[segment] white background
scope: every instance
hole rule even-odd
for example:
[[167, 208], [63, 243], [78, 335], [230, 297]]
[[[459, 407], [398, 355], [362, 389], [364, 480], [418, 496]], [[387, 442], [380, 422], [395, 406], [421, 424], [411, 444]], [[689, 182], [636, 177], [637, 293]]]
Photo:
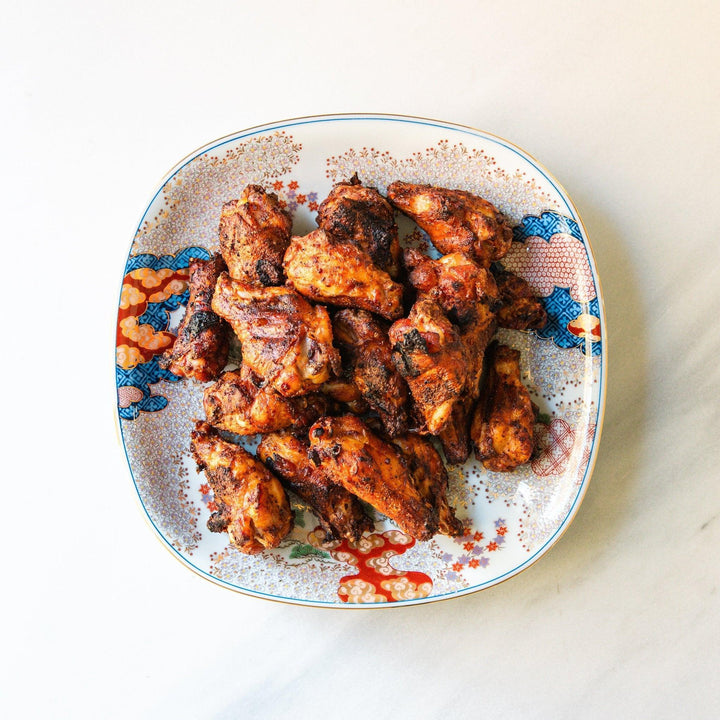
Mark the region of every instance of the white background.
[[[5, 5], [0, 26], [2, 269], [2, 373], [4, 390], [0, 716], [7, 718], [355, 718], [716, 718], [720, 713], [720, 401], [718, 308], [720, 304], [720, 9], [717, 2], [373, 2], [57, 2], [31, 0]], [[113, 334], [120, 279], [135, 226], [159, 180], [181, 157], [214, 138], [263, 122], [310, 114], [357, 111], [402, 113], [453, 121], [497, 133], [526, 149], [555, 174], [578, 206], [594, 248], [605, 297], [610, 361], [605, 427], [593, 480], [574, 524], [549, 554], [516, 578], [481, 593], [450, 601], [378, 612], [313, 609], [261, 601], [214, 586], [179, 565], [153, 536], [138, 506], [115, 426]]]

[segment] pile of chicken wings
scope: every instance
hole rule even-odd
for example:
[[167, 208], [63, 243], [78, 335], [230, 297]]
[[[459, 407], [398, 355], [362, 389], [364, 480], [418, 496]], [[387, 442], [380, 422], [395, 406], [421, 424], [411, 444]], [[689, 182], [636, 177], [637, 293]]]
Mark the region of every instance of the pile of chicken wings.
[[[204, 391], [205, 419], [197, 420], [191, 434], [191, 451], [213, 490], [217, 507], [207, 524], [211, 531], [227, 533], [232, 544], [247, 554], [278, 546], [294, 526], [287, 491], [291, 490], [317, 514], [326, 541], [344, 539], [356, 542], [373, 527], [365, 502], [416, 539], [426, 540], [438, 533], [459, 537], [465, 530], [447, 500], [447, 464], [465, 463], [472, 450], [487, 469], [506, 472], [529, 460], [533, 451], [536, 410], [520, 377], [519, 352], [492, 340], [498, 327], [525, 329], [542, 327], [547, 314], [524, 280], [502, 269], [499, 262], [510, 248], [512, 233], [501, 213], [490, 202], [468, 192], [397, 181], [387, 187], [387, 198], [355, 177], [335, 185], [318, 209], [316, 229], [304, 236], [292, 236], [292, 221], [275, 194], [253, 184], [222, 208], [219, 229], [220, 254], [190, 264], [190, 299], [174, 345], [160, 361], [172, 373], [208, 384]], [[414, 248], [400, 249], [396, 211], [412, 218], [442, 255], [438, 260]], [[240, 342], [242, 361], [237, 369], [227, 369], [231, 333]], [[233, 441], [232, 436], [262, 435], [255, 456]]]

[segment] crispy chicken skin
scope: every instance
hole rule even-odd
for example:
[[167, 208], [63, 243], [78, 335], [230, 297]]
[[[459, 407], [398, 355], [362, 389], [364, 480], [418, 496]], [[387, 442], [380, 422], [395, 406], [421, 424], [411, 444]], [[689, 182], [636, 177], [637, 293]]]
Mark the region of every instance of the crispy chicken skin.
[[259, 377], [245, 364], [238, 370], [225, 371], [215, 383], [205, 389], [203, 406], [207, 420], [214, 427], [240, 435], [249, 435], [272, 432], [286, 428], [297, 428], [308, 427], [321, 416], [325, 414], [327, 403], [324, 397], [318, 393], [287, 398], [281, 395]]
[[430, 441], [416, 434], [408, 434], [400, 437], [393, 438], [391, 442], [400, 452], [405, 461], [416, 488], [422, 498], [435, 507], [438, 513], [439, 521], [438, 531], [442, 534], [456, 537], [464, 535], [464, 528], [462, 522], [456, 518], [454, 510], [449, 504], [446, 497], [449, 481], [447, 471], [439, 454]]
[[439, 259], [433, 259], [414, 249], [405, 249], [404, 262], [409, 273], [408, 279], [421, 297], [435, 300], [457, 327], [465, 353], [467, 374], [465, 390], [453, 405], [451, 419], [439, 435], [447, 461], [451, 464], [465, 463], [470, 454], [469, 426], [472, 407], [478, 395], [485, 351], [496, 329], [495, 315], [498, 304], [498, 290], [492, 273], [461, 253], [451, 253]]
[[495, 277], [499, 293], [501, 305], [497, 313], [498, 323], [500, 327], [519, 330], [536, 329], [542, 328], [547, 320], [547, 313], [541, 302], [534, 294], [527, 281], [511, 272], [503, 270], [495, 273]]
[[308, 456], [309, 446], [307, 440], [303, 440], [288, 432], [267, 434], [257, 448], [257, 456], [274, 474], [278, 476], [286, 487], [293, 491], [305, 502], [309, 505], [317, 516], [325, 535], [325, 542], [344, 538], [357, 542], [364, 532], [373, 530], [373, 521], [365, 512], [360, 501], [340, 484], [331, 481], [325, 472], [311, 461]]
[[467, 373], [464, 348], [458, 332], [435, 301], [428, 299], [420, 299], [413, 306], [407, 318], [396, 321], [390, 328], [389, 337], [393, 352], [392, 357], [396, 367], [408, 383], [416, 409], [424, 420], [426, 431], [432, 434], [439, 434], [450, 420], [453, 406], [465, 388]]
[[307, 394], [329, 379], [340, 370], [339, 354], [332, 344], [332, 331], [329, 316], [324, 307], [311, 305], [301, 296], [288, 287], [253, 288], [233, 280], [223, 272], [218, 279], [212, 305], [214, 311], [229, 322], [242, 346], [243, 363], [285, 397]]
[[336, 344], [340, 349], [341, 355], [351, 367], [353, 379], [361, 394], [370, 407], [377, 412], [388, 435], [393, 436], [406, 432], [408, 428], [407, 404], [408, 396], [408, 388], [406, 382], [398, 372], [392, 359], [392, 350], [385, 325], [366, 310], [344, 309], [335, 313], [332, 318], [333, 334]]
[[299, 293], [313, 300], [343, 307], [353, 307], [368, 310], [389, 319], [398, 319], [403, 313], [402, 301], [403, 286], [394, 282], [386, 272], [376, 267], [367, 253], [353, 244], [340, 241], [322, 229], [317, 229], [303, 237], [293, 237], [284, 258], [284, 266], [288, 281]]
[[259, 461], [241, 447], [222, 439], [207, 422], [198, 421], [191, 435], [191, 448], [199, 469], [204, 470], [214, 494], [218, 510], [208, 519], [208, 528], [213, 532], [227, 532], [231, 543], [243, 553], [254, 554], [269, 548], [277, 547], [293, 527], [293, 516], [287, 495], [279, 480]]
[[438, 529], [438, 511], [423, 499], [415, 487], [404, 460], [396, 449], [375, 435], [361, 419], [353, 415], [346, 415], [339, 417], [323, 417], [311, 427], [309, 435], [311, 447], [310, 458], [329, 475], [332, 480], [340, 483], [350, 492], [371, 505], [394, 522], [403, 531], [420, 541], [430, 539]]
[[176, 375], [204, 382], [210, 381], [218, 376], [226, 364], [229, 350], [229, 327], [211, 308], [211, 301], [218, 277], [225, 268], [225, 264], [221, 256], [216, 254], [208, 260], [192, 259], [189, 265], [189, 301], [174, 344], [160, 359], [160, 366]]
[[247, 185], [238, 199], [227, 202], [222, 207], [219, 229], [220, 248], [232, 278], [247, 284], [258, 286], [273, 286], [283, 284], [282, 260], [290, 241], [292, 222], [289, 214], [280, 205], [275, 193], [267, 193], [260, 185]]
[[393, 208], [380, 194], [376, 188], [363, 186], [356, 174], [348, 181], [337, 183], [318, 209], [317, 220], [318, 226], [342, 242], [350, 242], [368, 253], [375, 265], [386, 272], [393, 278], [397, 278], [399, 270], [400, 250], [398, 231]]
[[459, 251], [464, 253], [485, 267], [505, 256], [511, 246], [512, 232], [501, 213], [489, 202], [478, 196], [465, 191], [396, 181], [389, 186], [387, 192], [388, 199], [395, 207], [415, 221], [417, 225], [427, 232], [436, 248], [443, 254]]
[[509, 471], [530, 460], [534, 447], [534, 431], [535, 413], [529, 393], [521, 381], [519, 351], [493, 342], [488, 351], [486, 360], [488, 372], [472, 422], [471, 437], [475, 447], [477, 457], [489, 471]]
[[331, 401], [328, 406], [328, 414], [344, 414], [348, 409], [355, 414], [361, 415], [367, 413], [370, 409], [354, 380], [344, 366], [341, 376], [333, 378], [324, 383], [320, 386], [319, 391]]

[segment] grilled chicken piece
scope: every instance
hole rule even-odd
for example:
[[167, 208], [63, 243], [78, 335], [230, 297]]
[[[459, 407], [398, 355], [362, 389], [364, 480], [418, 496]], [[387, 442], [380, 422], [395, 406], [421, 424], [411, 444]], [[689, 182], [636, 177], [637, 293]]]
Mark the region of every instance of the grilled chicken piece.
[[293, 237], [285, 256], [284, 266], [288, 281], [299, 293], [313, 300], [343, 307], [353, 307], [371, 311], [389, 319], [399, 318], [403, 312], [402, 303], [403, 287], [393, 281], [387, 273], [374, 265], [370, 255], [353, 244], [340, 241], [322, 229], [318, 229], [303, 237]]
[[519, 351], [493, 342], [488, 350], [486, 359], [488, 374], [471, 424], [471, 437], [475, 447], [476, 456], [489, 471], [509, 471], [529, 461], [534, 449], [534, 431], [535, 413], [529, 393], [521, 380]]
[[429, 298], [437, 301], [449, 318], [456, 324], [465, 353], [467, 369], [466, 389], [453, 405], [451, 419], [439, 435], [447, 461], [451, 464], [465, 463], [470, 454], [469, 424], [472, 407], [478, 395], [485, 351], [496, 329], [496, 310], [499, 302], [497, 287], [492, 273], [461, 253], [451, 253], [439, 259], [433, 259], [414, 249], [405, 249], [404, 261], [409, 273], [408, 279], [422, 298]]
[[247, 284], [257, 286], [275, 286], [283, 283], [282, 260], [290, 241], [292, 222], [290, 215], [280, 205], [275, 193], [267, 193], [260, 185], [247, 185], [238, 199], [227, 202], [222, 207], [219, 229], [220, 248], [232, 278]]
[[230, 542], [243, 553], [254, 554], [269, 548], [277, 547], [293, 528], [293, 516], [287, 495], [279, 480], [259, 461], [240, 446], [223, 440], [207, 422], [198, 421], [191, 435], [191, 448], [199, 469], [204, 471], [214, 494], [218, 510], [212, 514], [208, 522], [208, 528], [213, 532], [227, 532]]
[[424, 420], [426, 431], [432, 434], [439, 434], [450, 420], [453, 407], [465, 388], [467, 377], [467, 371], [464, 348], [458, 332], [435, 301], [421, 298], [413, 306], [407, 318], [396, 321], [390, 328], [389, 337], [393, 352], [392, 357], [397, 369], [407, 382], [417, 410]]
[[[331, 400], [328, 409], [328, 414], [344, 414], [348, 409], [355, 414], [360, 415], [367, 413], [370, 409], [354, 380], [347, 371], [344, 366], [340, 377], [333, 378], [324, 383], [320, 386], [319, 391], [324, 395]], [[344, 405], [346, 409], [338, 409]]]
[[373, 434], [365, 423], [353, 414], [339, 417], [324, 417], [311, 427], [309, 435], [311, 445], [310, 458], [327, 473], [332, 480], [340, 483], [350, 492], [371, 505], [394, 522], [404, 532], [419, 540], [429, 540], [438, 529], [438, 511], [422, 498], [416, 488], [405, 463], [396, 449]]
[[478, 196], [465, 191], [408, 183], [397, 181], [388, 186], [387, 197], [393, 205], [416, 222], [418, 226], [427, 232], [436, 248], [442, 253], [462, 252], [477, 261], [481, 266], [486, 267], [505, 256], [510, 248], [512, 240], [512, 232], [501, 213], [489, 202]]
[[340, 370], [339, 354], [332, 344], [332, 329], [327, 311], [321, 306], [312, 306], [301, 296], [288, 287], [254, 288], [235, 281], [224, 272], [218, 279], [212, 305], [214, 311], [230, 323], [242, 346], [243, 363], [285, 397], [307, 394], [329, 379]]
[[391, 443], [397, 447], [405, 461], [415, 486], [421, 497], [437, 509], [439, 520], [438, 531], [442, 534], [456, 537], [464, 535], [464, 528], [462, 522], [456, 518], [454, 509], [449, 505], [446, 497], [449, 483], [447, 471], [439, 454], [430, 441], [415, 434], [408, 434], [391, 439]]
[[399, 270], [400, 248], [393, 207], [382, 197], [375, 187], [363, 187], [356, 173], [350, 181], [337, 183], [318, 209], [317, 220], [318, 226], [342, 242], [350, 242], [363, 250], [369, 255], [376, 266], [386, 272], [393, 278], [397, 278]]
[[343, 309], [333, 315], [332, 322], [334, 339], [348, 365], [352, 368], [353, 379], [362, 396], [369, 406], [378, 413], [388, 435], [393, 436], [406, 432], [408, 428], [407, 404], [408, 396], [407, 384], [398, 372], [392, 360], [392, 351], [385, 326], [368, 311], [354, 309]]
[[371, 531], [374, 523], [365, 512], [360, 501], [340, 484], [331, 481], [326, 473], [309, 460], [308, 456], [309, 446], [307, 440], [303, 441], [289, 432], [267, 434], [257, 448], [257, 455], [268, 468], [279, 477], [286, 487], [294, 492], [311, 507], [320, 522], [325, 535], [326, 542], [343, 538], [357, 542], [365, 531]]
[[189, 265], [189, 301], [175, 341], [173, 346], [164, 353], [159, 362], [162, 367], [181, 377], [192, 378], [201, 382], [207, 382], [217, 377], [226, 365], [229, 351], [229, 327], [211, 308], [211, 301], [218, 276], [226, 268], [222, 256], [215, 254], [209, 260], [193, 259]]
[[533, 292], [526, 280], [511, 272], [503, 270], [495, 273], [495, 277], [499, 293], [501, 305], [497, 313], [498, 323], [500, 327], [519, 330], [536, 329], [542, 328], [547, 321], [547, 312], [539, 299]]
[[248, 366], [244, 365], [238, 370], [224, 372], [216, 383], [206, 388], [204, 395], [204, 408], [207, 421], [214, 427], [240, 435], [249, 435], [272, 432], [286, 428], [297, 428], [308, 427], [326, 412], [327, 402], [323, 396], [317, 393], [287, 398], [281, 395], [258, 377]]

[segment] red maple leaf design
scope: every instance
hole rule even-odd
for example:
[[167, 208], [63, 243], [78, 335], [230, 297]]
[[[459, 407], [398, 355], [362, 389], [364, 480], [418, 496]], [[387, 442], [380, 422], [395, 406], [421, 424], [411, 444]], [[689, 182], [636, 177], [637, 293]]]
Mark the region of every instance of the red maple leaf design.
[[493, 541], [489, 543], [488, 544], [486, 548], [489, 552], [492, 552], [497, 550], [499, 546], [496, 542]]

